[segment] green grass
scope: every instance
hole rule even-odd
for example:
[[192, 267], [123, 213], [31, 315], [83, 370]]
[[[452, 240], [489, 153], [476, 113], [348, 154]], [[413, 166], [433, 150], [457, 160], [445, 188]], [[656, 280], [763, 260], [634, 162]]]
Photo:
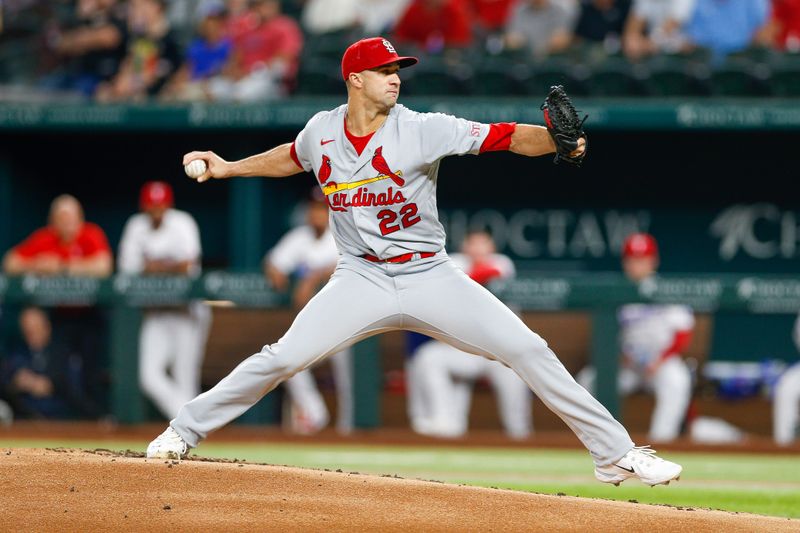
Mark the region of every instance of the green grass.
[[[238, 458], [253, 462], [378, 474], [394, 474], [404, 477], [480, 486], [504, 488], [550, 494], [564, 493], [568, 495], [727, 510], [777, 516], [800, 518], [800, 459], [785, 455], [670, 453], [663, 455], [684, 465], [684, 473], [679, 483], [651, 488], [631, 480], [618, 487], [600, 484], [594, 480], [591, 460], [585, 452], [573, 450], [420, 447], [252, 443], [232, 444], [208, 442], [199, 448], [196, 454], [208, 457]], [[0, 447], [49, 447], [64, 446], [86, 448], [143, 449], [145, 443], [116, 441], [112, 442], [20, 440], [0, 440]]]

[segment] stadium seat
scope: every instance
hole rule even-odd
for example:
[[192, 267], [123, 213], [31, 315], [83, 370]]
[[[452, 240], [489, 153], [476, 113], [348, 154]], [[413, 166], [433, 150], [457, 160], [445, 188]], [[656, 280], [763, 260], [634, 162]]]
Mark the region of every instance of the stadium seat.
[[532, 64], [530, 76], [525, 83], [526, 91], [530, 96], [542, 97], [547, 94], [553, 85], [563, 85], [570, 95], [583, 95], [587, 93], [585, 82], [588, 72], [582, 65], [577, 65], [567, 58], [563, 57], [551, 57], [542, 61]]
[[322, 58], [340, 61], [344, 52], [350, 44], [356, 41], [359, 37], [351, 29], [325, 33], [324, 34], [308, 35], [304, 47], [303, 54], [305, 57]]
[[37, 66], [35, 58], [29, 53], [33, 45], [30, 39], [17, 39], [4, 41], [0, 50], [0, 83], [24, 83], [28, 82], [34, 78]]
[[708, 90], [704, 81], [704, 68], [687, 57], [668, 55], [661, 55], [650, 58], [646, 63], [647, 76], [643, 81], [649, 96], [698, 96], [707, 94]]
[[631, 63], [621, 57], [609, 57], [604, 60], [595, 63], [590, 66], [591, 73], [587, 82], [588, 93], [592, 96], [639, 96], [647, 93], [644, 81], [647, 72], [643, 65]]
[[749, 58], [743, 57], [729, 57], [722, 64], [711, 69], [709, 82], [712, 96], [761, 96], [769, 93], [768, 87], [769, 69], [766, 65], [755, 62]]
[[298, 73], [296, 87], [294, 91], [295, 95], [321, 95], [342, 94], [344, 87], [341, 77], [340, 64], [336, 61], [328, 59], [317, 59], [305, 58], [302, 62]]
[[770, 59], [771, 75], [768, 83], [771, 95], [778, 97], [795, 97], [800, 96], [800, 54], [787, 54], [779, 54]]
[[527, 91], [526, 84], [530, 77], [530, 70], [525, 64], [500, 57], [491, 57], [483, 60], [471, 80], [471, 94], [483, 96], [516, 95], [524, 95]]
[[456, 96], [468, 94], [470, 80], [474, 71], [464, 63], [446, 61], [439, 57], [420, 58], [420, 63], [413, 68], [404, 70], [402, 77], [402, 90], [405, 94], [414, 96], [445, 95]]

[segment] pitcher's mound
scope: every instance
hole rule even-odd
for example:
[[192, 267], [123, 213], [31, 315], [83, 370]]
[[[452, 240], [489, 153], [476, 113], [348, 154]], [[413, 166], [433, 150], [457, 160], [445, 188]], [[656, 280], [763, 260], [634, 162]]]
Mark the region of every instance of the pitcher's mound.
[[0, 449], [0, 530], [51, 531], [257, 531], [362, 530], [395, 531], [673, 531], [709, 532], [798, 531], [798, 521], [716, 511], [685, 509], [480, 488], [352, 473], [198, 460], [178, 462], [144, 459], [133, 454], [60, 449]]

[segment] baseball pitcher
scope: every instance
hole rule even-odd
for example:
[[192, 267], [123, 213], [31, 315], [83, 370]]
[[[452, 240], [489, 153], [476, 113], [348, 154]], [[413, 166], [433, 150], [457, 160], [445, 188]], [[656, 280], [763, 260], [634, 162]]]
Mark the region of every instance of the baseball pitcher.
[[438, 169], [444, 157], [506, 150], [532, 157], [556, 152], [556, 161], [580, 164], [586, 153], [586, 137], [579, 119], [562, 88], [554, 87], [543, 104], [546, 127], [511, 123], [483, 124], [439, 113], [417, 113], [397, 103], [401, 85], [399, 70], [419, 62], [415, 57], [400, 57], [388, 39], [377, 37], [357, 41], [344, 52], [341, 67], [348, 94], [347, 104], [314, 115], [293, 142], [241, 160], [229, 162], [211, 151], [186, 153], [183, 165], [202, 158], [208, 167], [197, 181], [243, 176], [283, 177], [313, 171], [330, 208], [330, 225], [341, 257], [328, 284], [307, 303], [283, 337], [245, 360], [215, 387], [187, 403], [161, 435], [148, 445], [147, 457], [181, 458], [211, 432], [232, 421], [288, 377], [361, 339], [391, 330], [412, 330], [448, 343], [470, 353], [499, 361], [514, 370], [549, 408], [559, 415], [588, 449], [595, 462], [595, 475], [600, 481], [617, 484], [633, 476], [650, 485], [665, 484], [681, 475], [682, 466], [659, 458], [648, 447], [635, 447], [624, 427], [569, 374], [545, 342], [487, 290], [455, 266], [444, 249], [445, 231], [437, 216], [436, 193]]

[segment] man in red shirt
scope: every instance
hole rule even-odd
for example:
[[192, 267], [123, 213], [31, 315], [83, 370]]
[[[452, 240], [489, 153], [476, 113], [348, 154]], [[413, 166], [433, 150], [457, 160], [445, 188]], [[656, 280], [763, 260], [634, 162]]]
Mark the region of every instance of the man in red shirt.
[[502, 31], [508, 21], [511, 9], [515, 2], [514, 0], [471, 0], [469, 1], [475, 24], [484, 32], [493, 32]]
[[298, 25], [292, 18], [282, 14], [280, 2], [276, 0], [254, 0], [247, 12], [237, 16], [230, 28], [232, 41], [232, 54], [223, 70], [223, 74], [210, 82], [210, 91], [214, 99], [225, 101], [243, 101], [248, 102], [273, 99], [285, 96], [293, 84], [297, 73], [299, 58], [303, 45], [303, 35]]
[[771, 17], [765, 26], [759, 32], [756, 39], [759, 44], [776, 48], [781, 51], [796, 53], [800, 50], [800, 0], [773, 0]]
[[[106, 235], [97, 224], [85, 222], [82, 206], [75, 197], [65, 194], [55, 198], [51, 204], [48, 225], [35, 231], [22, 242], [7, 252], [3, 260], [3, 271], [9, 275], [20, 275], [25, 274], [106, 277], [112, 274], [112, 254]], [[104, 365], [106, 321], [102, 309], [90, 306], [60, 306], [52, 309], [51, 314], [54, 329], [58, 330], [67, 349], [82, 358], [84, 388], [89, 398], [101, 406], [105, 401], [108, 379]]]
[[394, 30], [395, 39], [400, 42], [411, 43], [422, 48], [429, 53], [436, 53], [445, 48], [469, 46], [472, 42], [469, 14], [464, 0], [413, 0], [399, 20]]
[[101, 277], [108, 277], [112, 271], [112, 255], [106, 236], [100, 227], [92, 223], [85, 222], [82, 207], [76, 198], [70, 195], [61, 195], [54, 199], [51, 205], [48, 225], [35, 231], [25, 240], [7, 252], [3, 260], [3, 271], [9, 275], [19, 275], [27, 273], [45, 275], [63, 275]]

